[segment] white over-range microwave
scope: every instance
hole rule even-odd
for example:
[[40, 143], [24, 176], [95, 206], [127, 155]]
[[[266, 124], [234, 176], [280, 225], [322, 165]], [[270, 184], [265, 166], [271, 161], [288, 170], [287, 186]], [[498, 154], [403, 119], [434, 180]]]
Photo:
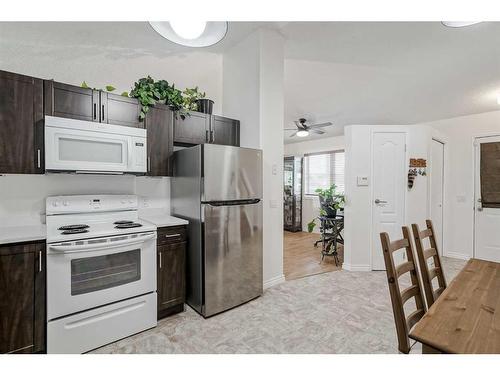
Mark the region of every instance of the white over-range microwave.
[[113, 174], [122, 174], [126, 173], [137, 174], [142, 174], [146, 172], [147, 148], [146, 130], [144, 129], [56, 117], [45, 116], [45, 166], [47, 171], [58, 172]]

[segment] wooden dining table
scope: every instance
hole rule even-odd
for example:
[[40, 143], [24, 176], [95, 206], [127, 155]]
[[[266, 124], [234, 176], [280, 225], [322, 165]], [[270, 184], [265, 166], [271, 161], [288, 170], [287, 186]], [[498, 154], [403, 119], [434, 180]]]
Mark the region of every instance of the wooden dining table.
[[414, 327], [409, 336], [422, 344], [422, 353], [454, 353], [458, 354], [479, 353], [500, 353], [500, 263], [474, 259], [470, 259], [465, 266]]

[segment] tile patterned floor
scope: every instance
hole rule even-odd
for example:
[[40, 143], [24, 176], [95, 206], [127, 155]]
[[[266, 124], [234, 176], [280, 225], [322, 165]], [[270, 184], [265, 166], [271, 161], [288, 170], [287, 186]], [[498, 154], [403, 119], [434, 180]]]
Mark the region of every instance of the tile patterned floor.
[[[263, 296], [242, 306], [205, 320], [188, 307], [185, 312], [162, 320], [155, 328], [95, 350], [93, 353], [363, 353], [397, 353], [397, 342], [385, 272], [357, 272], [337, 271], [303, 278], [286, 282], [266, 290]], [[461, 260], [442, 258], [448, 283], [466, 263]], [[412, 352], [421, 352], [417, 346]]]

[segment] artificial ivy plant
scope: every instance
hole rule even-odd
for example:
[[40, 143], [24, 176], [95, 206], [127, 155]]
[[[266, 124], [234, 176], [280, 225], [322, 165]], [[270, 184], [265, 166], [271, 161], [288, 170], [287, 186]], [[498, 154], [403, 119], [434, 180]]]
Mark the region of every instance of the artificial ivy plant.
[[185, 110], [183, 106], [183, 101], [182, 92], [176, 88], [174, 84], [170, 85], [166, 80], [160, 80], [156, 81], [148, 75], [146, 78], [142, 78], [134, 83], [134, 87], [130, 92], [130, 96], [138, 99], [141, 104], [140, 120], [143, 121], [150, 108], [157, 103], [163, 103], [169, 106], [173, 110], [183, 115], [185, 114]]
[[205, 98], [206, 94], [204, 91], [203, 93], [199, 91], [197, 86], [193, 88], [187, 88], [182, 92], [183, 100], [183, 105], [184, 109], [193, 111], [197, 111], [198, 109], [198, 105], [197, 100]]

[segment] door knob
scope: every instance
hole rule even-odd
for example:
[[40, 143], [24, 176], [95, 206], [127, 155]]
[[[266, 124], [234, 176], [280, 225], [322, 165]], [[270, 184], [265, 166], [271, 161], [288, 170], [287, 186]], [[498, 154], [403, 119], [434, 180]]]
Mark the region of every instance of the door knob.
[[378, 199], [375, 199], [374, 203], [377, 204], [387, 203], [387, 201], [383, 200], [381, 200], [377, 198]]

